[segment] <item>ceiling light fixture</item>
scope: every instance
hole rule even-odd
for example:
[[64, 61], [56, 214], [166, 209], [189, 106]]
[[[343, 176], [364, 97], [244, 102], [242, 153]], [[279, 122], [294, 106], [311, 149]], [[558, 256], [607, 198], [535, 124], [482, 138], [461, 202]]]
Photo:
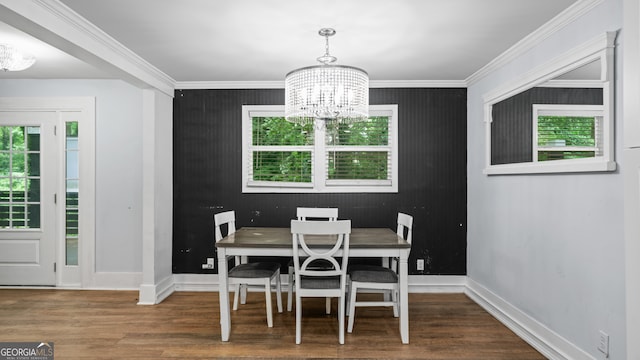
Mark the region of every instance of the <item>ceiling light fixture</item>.
[[7, 71], [19, 71], [27, 69], [35, 63], [36, 59], [32, 56], [24, 54], [14, 47], [10, 45], [4, 44], [0, 44], [0, 69]]
[[313, 123], [315, 119], [322, 120], [326, 122], [348, 123], [358, 121], [364, 121], [368, 119], [369, 96], [369, 80], [367, 72], [359, 68], [334, 64], [337, 58], [329, 54], [329, 37], [335, 35], [336, 31], [330, 28], [319, 29], [319, 35], [325, 37], [325, 54], [317, 58], [319, 65], [305, 67], [294, 70], [287, 74], [285, 80], [285, 118], [289, 121], [302, 124]]

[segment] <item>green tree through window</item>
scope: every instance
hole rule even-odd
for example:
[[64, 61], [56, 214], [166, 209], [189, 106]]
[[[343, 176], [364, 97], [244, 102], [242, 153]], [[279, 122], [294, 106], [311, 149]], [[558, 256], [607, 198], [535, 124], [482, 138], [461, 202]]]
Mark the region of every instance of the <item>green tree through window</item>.
[[[388, 179], [388, 160], [389, 154], [387, 146], [389, 142], [389, 117], [371, 117], [368, 121], [349, 124], [340, 124], [328, 129], [326, 135], [328, 148], [331, 150], [335, 147], [348, 146], [361, 151], [328, 151], [328, 179], [343, 179], [384, 180]], [[383, 146], [378, 152], [372, 147]]]
[[588, 158], [596, 156], [597, 138], [597, 118], [593, 116], [564, 116], [540, 115], [538, 118], [538, 161], [542, 161], [583, 158]]
[[20, 126], [0, 126], [0, 228], [38, 228], [40, 224], [40, 127]]
[[[257, 181], [296, 182], [311, 182], [311, 153], [307, 151], [260, 151], [253, 151], [253, 179]], [[253, 117], [252, 122], [252, 144], [257, 147], [264, 146], [306, 146], [313, 145], [313, 125], [307, 125], [303, 126], [286, 121], [283, 117]]]

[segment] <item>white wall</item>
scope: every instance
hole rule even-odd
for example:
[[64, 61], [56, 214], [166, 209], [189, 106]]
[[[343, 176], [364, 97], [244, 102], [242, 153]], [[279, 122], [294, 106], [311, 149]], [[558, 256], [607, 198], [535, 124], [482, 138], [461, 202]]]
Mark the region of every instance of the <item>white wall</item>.
[[119, 80], [0, 80], [0, 97], [32, 97], [91, 96], [96, 98], [96, 266], [96, 272], [127, 273], [142, 273], [142, 104], [142, 90]]
[[486, 176], [482, 172], [485, 162], [485, 132], [483, 114], [483, 95], [548, 60], [607, 31], [622, 29], [622, 0], [606, 0], [590, 12], [545, 40], [527, 53], [470, 86], [468, 92], [468, 274], [469, 279], [520, 311], [533, 323], [539, 323], [544, 329], [577, 348], [587, 358], [605, 358], [597, 349], [600, 329], [610, 335], [610, 359], [625, 359], [625, 308], [623, 206], [623, 179], [624, 165], [621, 161], [622, 147], [621, 88], [622, 70], [620, 66], [622, 35], [616, 42], [616, 143], [616, 158], [619, 170], [612, 173]]
[[640, 171], [640, 103], [637, 99], [640, 99], [640, 5], [638, 0], [624, 0], [624, 20], [625, 46], [623, 59], [624, 75], [623, 91], [624, 111], [624, 128], [625, 142], [624, 146], [625, 180], [625, 203], [626, 271], [626, 308], [627, 330], [627, 359], [640, 359], [640, 304]]

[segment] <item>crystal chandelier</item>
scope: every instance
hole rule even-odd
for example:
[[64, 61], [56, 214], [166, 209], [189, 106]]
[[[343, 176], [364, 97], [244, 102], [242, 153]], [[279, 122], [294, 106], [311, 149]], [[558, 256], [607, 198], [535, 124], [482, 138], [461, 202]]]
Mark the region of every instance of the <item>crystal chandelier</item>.
[[338, 59], [329, 54], [329, 37], [335, 35], [336, 31], [330, 28], [319, 29], [319, 35], [325, 37], [325, 54], [317, 58], [319, 65], [305, 67], [294, 70], [287, 74], [285, 80], [285, 118], [289, 121], [301, 124], [313, 123], [315, 119], [327, 122], [349, 123], [357, 121], [364, 121], [368, 119], [369, 96], [369, 80], [367, 72], [355, 67], [332, 64]]
[[35, 63], [36, 59], [32, 56], [24, 54], [14, 47], [6, 44], [0, 44], [0, 68], [4, 71], [19, 71], [27, 69]]

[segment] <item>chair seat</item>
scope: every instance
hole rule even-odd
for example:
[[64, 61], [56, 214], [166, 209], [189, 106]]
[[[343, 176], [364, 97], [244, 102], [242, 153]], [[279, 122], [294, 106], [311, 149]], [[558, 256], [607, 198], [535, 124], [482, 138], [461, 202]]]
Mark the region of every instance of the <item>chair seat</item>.
[[266, 278], [270, 277], [280, 268], [280, 264], [275, 262], [256, 262], [254, 263], [240, 264], [234, 267], [229, 271], [228, 276], [230, 278]]
[[381, 266], [373, 265], [353, 265], [349, 270], [351, 281], [364, 282], [389, 283], [398, 283], [398, 277], [396, 273], [392, 270]]
[[300, 280], [302, 288], [313, 289], [334, 289], [340, 287], [340, 277], [338, 276], [317, 277], [313, 277], [301, 276]]

